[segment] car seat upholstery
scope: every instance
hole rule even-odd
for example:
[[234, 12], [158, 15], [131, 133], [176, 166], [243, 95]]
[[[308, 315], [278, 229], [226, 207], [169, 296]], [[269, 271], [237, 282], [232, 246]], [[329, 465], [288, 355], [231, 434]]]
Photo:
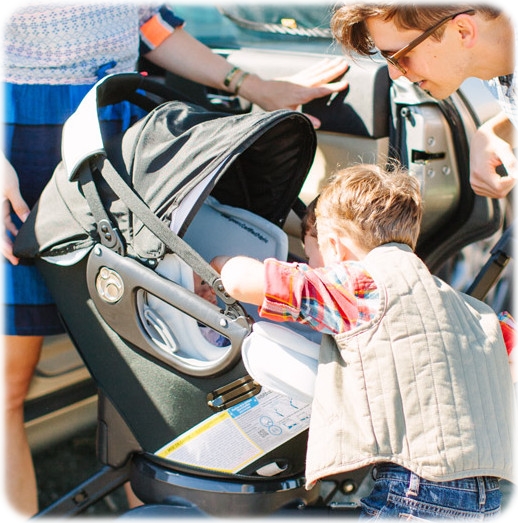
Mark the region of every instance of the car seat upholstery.
[[[267, 220], [244, 209], [221, 204], [214, 197], [209, 197], [200, 208], [188, 228], [184, 238], [208, 263], [216, 255], [221, 254], [250, 256], [263, 260], [268, 257], [287, 259], [287, 235], [282, 229]], [[150, 293], [146, 293], [140, 304], [139, 311], [143, 324], [159, 350], [174, 352], [178, 358], [192, 358], [204, 361], [216, 360], [227, 349], [213, 344], [202, 335], [198, 322], [204, 318], [195, 318], [166, 303]], [[193, 269], [176, 254], [168, 253], [157, 265], [156, 272], [192, 292], [194, 292]], [[172, 216], [172, 227], [179, 222]], [[175, 212], [180, 215], [183, 211], [179, 206]], [[206, 307], [212, 307], [207, 301]]]

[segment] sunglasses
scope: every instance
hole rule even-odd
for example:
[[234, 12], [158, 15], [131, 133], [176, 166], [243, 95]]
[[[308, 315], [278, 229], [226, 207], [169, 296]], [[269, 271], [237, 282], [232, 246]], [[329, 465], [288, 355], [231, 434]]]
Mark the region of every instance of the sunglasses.
[[399, 62], [399, 60], [411, 51], [434, 33], [438, 29], [447, 22], [462, 14], [475, 14], [476, 10], [472, 9], [451, 15], [441, 20], [424, 32], [419, 36], [394, 54], [390, 55], [388, 53], [381, 51], [380, 53], [387, 61], [387, 62], [395, 67], [404, 75], [407, 71]]

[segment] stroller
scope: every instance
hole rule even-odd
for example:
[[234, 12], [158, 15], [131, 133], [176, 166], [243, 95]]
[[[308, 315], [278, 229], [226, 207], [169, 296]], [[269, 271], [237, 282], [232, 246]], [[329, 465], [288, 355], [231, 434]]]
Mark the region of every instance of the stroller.
[[[301, 515], [342, 514], [357, 508], [357, 500], [371, 489], [370, 467], [338, 476], [305, 490], [304, 466], [310, 406], [261, 386], [248, 373], [240, 353], [256, 319], [255, 311], [230, 298], [208, 261], [220, 254], [289, 259], [288, 241], [283, 227], [291, 210], [299, 211], [303, 206], [298, 198], [316, 152], [316, 133], [306, 116], [290, 110], [233, 114], [211, 111], [185, 100], [162, 84], [135, 73], [111, 75], [98, 82], [67, 122], [63, 132], [63, 160], [17, 237], [15, 248], [17, 256], [34, 258], [54, 296], [69, 334], [98, 387], [98, 457], [104, 468], [43, 511], [38, 516], [77, 515], [126, 482], [146, 505], [131, 512], [136, 515], [191, 516], [258, 516], [287, 513]], [[121, 135], [107, 138], [100, 127], [97, 109], [126, 100], [148, 113]], [[219, 300], [216, 306], [194, 293], [196, 276], [211, 287]], [[431, 266], [440, 264], [432, 242], [421, 242], [421, 250]], [[315, 342], [314, 333], [296, 325], [290, 333]], [[495, 228], [501, 217], [496, 213], [490, 225]]]
[[[303, 114], [286, 110], [265, 113], [229, 114], [209, 111], [191, 103], [177, 101], [168, 88], [135, 72], [105, 77], [90, 91], [63, 130], [63, 159], [18, 236], [15, 250], [20, 257], [34, 257], [54, 295], [68, 332], [99, 388], [97, 453], [104, 469], [39, 514], [43, 516], [78, 514], [128, 480], [137, 496], [148, 506], [159, 505], [183, 515], [192, 513], [218, 516], [271, 514], [285, 507], [314, 505], [321, 495], [317, 488], [307, 492], [304, 486], [304, 465], [309, 406], [263, 388], [247, 374], [240, 352], [243, 339], [250, 333], [254, 314], [226, 294], [218, 275], [208, 263], [215, 254], [246, 254], [260, 258], [288, 256], [288, 239], [282, 227], [292, 207], [297, 207], [298, 195], [310, 168], [316, 148], [315, 130]], [[104, 138], [98, 119], [98, 108], [126, 100], [149, 112], [120, 137]], [[194, 293], [194, 272], [216, 292], [217, 306]], [[202, 327], [217, 333], [225, 340], [220, 347], [202, 336]], [[345, 479], [359, 485], [368, 471]]]

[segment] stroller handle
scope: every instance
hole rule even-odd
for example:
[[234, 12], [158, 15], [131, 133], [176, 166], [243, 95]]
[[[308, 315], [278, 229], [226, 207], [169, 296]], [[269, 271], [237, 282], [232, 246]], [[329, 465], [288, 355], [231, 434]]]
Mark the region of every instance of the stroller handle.
[[191, 101], [183, 94], [169, 87], [147, 78], [138, 72], [133, 73], [118, 73], [107, 76], [99, 81], [85, 96], [74, 113], [68, 118], [63, 127], [62, 146], [61, 152], [64, 165], [70, 181], [74, 181], [81, 165], [84, 161], [95, 156], [107, 157], [98, 118], [98, 108], [119, 103], [125, 101], [129, 101], [148, 111], [159, 105], [160, 101], [154, 101], [150, 98], [140, 95], [137, 91], [145, 91], [155, 95], [161, 99], [173, 99], [185, 101]]
[[[122, 256], [99, 244], [90, 253], [87, 266], [87, 282], [90, 295], [99, 313], [107, 324], [120, 336], [140, 349], [184, 374], [197, 377], [212, 377], [225, 372], [236, 364], [241, 356], [241, 348], [243, 340], [251, 331], [251, 320], [239, 303], [233, 303], [224, 314], [215, 306], [208, 309], [206, 301], [174, 282], [167, 280], [135, 260]], [[199, 318], [204, 323], [229, 339], [231, 343], [229, 347], [221, 347], [216, 357], [212, 360], [203, 360], [182, 356], [180, 351], [163, 351], [151, 338], [142, 325], [138, 310], [138, 300], [140, 292], [148, 292], [181, 311], [197, 319], [196, 315], [202, 313], [204, 318]], [[114, 275], [116, 279], [112, 285], [112, 291], [108, 291], [104, 296], [99, 291], [97, 284], [104, 271]]]

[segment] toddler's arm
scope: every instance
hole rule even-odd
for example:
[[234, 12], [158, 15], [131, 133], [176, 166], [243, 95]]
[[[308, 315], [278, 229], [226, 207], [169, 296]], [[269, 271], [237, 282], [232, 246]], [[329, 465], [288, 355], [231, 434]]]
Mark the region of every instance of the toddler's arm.
[[259, 306], [263, 303], [265, 291], [264, 263], [256, 259], [243, 256], [227, 257], [229, 256], [217, 256], [211, 262], [212, 267], [221, 274], [221, 279], [226, 291], [236, 300], [241, 301]]

